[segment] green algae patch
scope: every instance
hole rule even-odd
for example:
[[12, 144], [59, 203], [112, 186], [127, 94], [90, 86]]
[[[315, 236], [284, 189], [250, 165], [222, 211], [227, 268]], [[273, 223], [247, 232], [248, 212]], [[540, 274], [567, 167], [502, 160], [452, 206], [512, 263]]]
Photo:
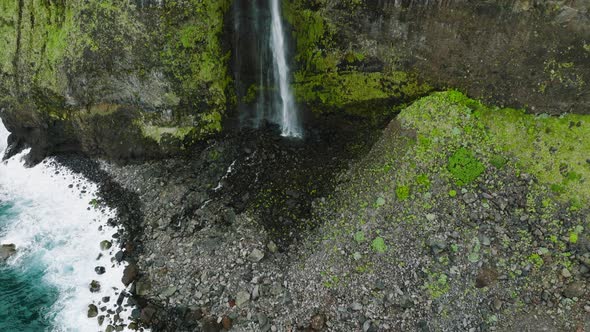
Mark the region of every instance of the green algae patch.
[[433, 94], [419, 100], [402, 112], [399, 117], [403, 124], [417, 131], [421, 148], [417, 150], [417, 156], [423, 163], [435, 166], [434, 160], [448, 159], [446, 170], [450, 176], [459, 186], [473, 182], [489, 166], [499, 169], [511, 163], [523, 171], [535, 176], [539, 181], [567, 200], [590, 202], [590, 187], [587, 182], [590, 176], [590, 116], [573, 114], [557, 117], [527, 114], [524, 110], [504, 109], [484, 105], [480, 102], [469, 98], [457, 91], [448, 91]]
[[378, 72], [367, 73], [354, 71], [344, 72], [334, 72], [311, 75], [301, 71], [295, 74], [294, 91], [298, 102], [309, 105], [313, 111], [320, 113], [334, 111], [343, 111], [350, 114], [367, 117], [375, 117], [390, 115], [397, 109], [391, 105], [398, 105], [427, 93], [431, 88], [426, 84], [420, 84], [414, 75], [403, 72], [394, 72], [390, 74]]
[[474, 157], [472, 152], [464, 148], [459, 148], [449, 159], [447, 168], [455, 179], [457, 184], [460, 185], [469, 184], [479, 177], [485, 170], [484, 166], [478, 159]]
[[[383, 63], [374, 56], [370, 56], [366, 49], [349, 47], [343, 48], [336, 40], [339, 32], [337, 27], [320, 6], [310, 9], [309, 3], [303, 0], [283, 1], [285, 19], [291, 24], [292, 37], [295, 42], [295, 67], [293, 88], [298, 102], [308, 107], [315, 113], [342, 112], [351, 115], [377, 120], [388, 119], [408, 103], [430, 92], [432, 88], [427, 84], [420, 82], [415, 74], [398, 70], [395, 65]], [[354, 11], [361, 4], [356, 1], [342, 1], [338, 4]]]
[[523, 110], [503, 109], [496, 109], [483, 113], [482, 121], [492, 134], [493, 143], [504, 151], [510, 154], [522, 169], [536, 176], [540, 181], [560, 190], [554, 190], [570, 200], [577, 200], [590, 201], [590, 186], [587, 181], [590, 177], [590, 116], [569, 114], [558, 117], [528, 115]]
[[145, 125], [141, 127], [144, 136], [150, 138], [159, 143], [162, 141], [163, 137], [168, 136], [182, 140], [190, 134], [194, 132], [195, 129], [192, 127], [163, 127], [151, 125]]

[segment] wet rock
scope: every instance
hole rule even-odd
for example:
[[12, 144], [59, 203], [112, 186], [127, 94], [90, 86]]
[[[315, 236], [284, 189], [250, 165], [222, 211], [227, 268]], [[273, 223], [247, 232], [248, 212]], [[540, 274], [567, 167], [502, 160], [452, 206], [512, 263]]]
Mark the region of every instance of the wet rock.
[[325, 324], [325, 318], [324, 316], [320, 314], [317, 314], [313, 316], [311, 320], [310, 325], [313, 330], [320, 331], [324, 328]]
[[479, 288], [487, 287], [491, 285], [495, 282], [496, 282], [498, 278], [498, 274], [496, 270], [488, 268], [483, 268], [485, 269], [480, 270], [476, 278], [476, 287]]
[[98, 316], [98, 309], [94, 304], [90, 304], [88, 307], [87, 316], [89, 318], [93, 318]]
[[116, 261], [120, 263], [121, 262], [124, 260], [124, 252], [122, 251], [118, 251], [115, 255], [115, 257]]
[[124, 270], [123, 274], [122, 281], [125, 286], [128, 286], [137, 278], [139, 271], [136, 265], [134, 264], [129, 264]]
[[96, 293], [100, 291], [101, 287], [100, 283], [98, 281], [94, 280], [90, 283], [90, 290], [92, 293]]
[[99, 275], [103, 275], [106, 271], [105, 267], [101, 266], [97, 266], [96, 268], [95, 266], [95, 272]]
[[570, 298], [579, 298], [583, 296], [585, 292], [585, 287], [584, 283], [580, 281], [577, 281], [570, 284], [565, 288], [563, 293], [565, 297]]
[[0, 248], [0, 261], [4, 261], [6, 260], [15, 254], [16, 254], [16, 246], [13, 244], [3, 244]]
[[150, 305], [148, 305], [148, 306], [142, 309], [141, 312], [140, 318], [141, 322], [145, 323], [146, 324], [150, 324], [152, 320], [157, 312], [157, 309], [154, 307]]
[[101, 250], [105, 251], [110, 249], [112, 247], [112, 243], [110, 241], [106, 240], [105, 240], [101, 242], [100, 245]]
[[249, 260], [253, 262], [257, 262], [261, 261], [264, 257], [264, 253], [260, 250], [258, 249], [254, 249], [250, 254], [248, 258], [249, 258]]

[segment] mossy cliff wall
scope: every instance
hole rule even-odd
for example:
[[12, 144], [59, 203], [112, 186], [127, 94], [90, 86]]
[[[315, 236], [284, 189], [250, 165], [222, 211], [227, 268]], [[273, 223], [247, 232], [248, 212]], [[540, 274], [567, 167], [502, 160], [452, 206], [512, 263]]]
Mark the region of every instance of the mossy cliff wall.
[[[255, 99], [255, 90], [236, 73], [237, 84], [233, 84], [229, 60], [237, 45], [230, 29], [232, 0], [84, 0], [0, 0], [0, 116], [12, 134], [13, 147], [33, 146], [32, 161], [40, 160], [44, 155], [66, 151], [82, 151], [91, 155], [122, 159], [149, 157], [178, 153], [191, 144], [221, 130], [223, 117], [237, 104], [234, 86], [241, 86], [244, 99]], [[519, 1], [293, 0], [283, 2], [283, 13], [291, 33], [295, 92], [302, 109], [318, 114], [335, 113], [387, 120], [405, 105], [435, 89], [458, 88], [471, 96], [501, 105], [521, 107], [536, 113], [560, 114], [566, 112], [588, 113], [590, 102], [590, 21], [587, 1]]]
[[38, 159], [49, 153], [72, 150], [120, 159], [149, 156], [176, 152], [185, 145], [220, 130], [222, 115], [232, 101], [229, 85], [231, 81], [227, 66], [229, 55], [221, 44], [224, 18], [231, 0], [213, 1], [185, 0], [178, 1], [132, 0], [0, 0], [0, 106], [5, 124], [13, 134], [13, 143], [25, 143], [33, 147], [32, 159]]
[[293, 35], [297, 43], [296, 61], [299, 69], [296, 74], [296, 90], [300, 101], [323, 110], [327, 106], [363, 112], [363, 105], [375, 110], [375, 101], [388, 101], [392, 99], [411, 99], [425, 91], [426, 87], [412, 79], [412, 74], [418, 74], [418, 81], [425, 82], [438, 89], [459, 88], [472, 96], [515, 107], [525, 107], [536, 113], [560, 114], [564, 112], [588, 113], [590, 109], [590, 24], [588, 1], [535, 1], [531, 0], [497, 1], [322, 0], [284, 1], [287, 19], [293, 25]]

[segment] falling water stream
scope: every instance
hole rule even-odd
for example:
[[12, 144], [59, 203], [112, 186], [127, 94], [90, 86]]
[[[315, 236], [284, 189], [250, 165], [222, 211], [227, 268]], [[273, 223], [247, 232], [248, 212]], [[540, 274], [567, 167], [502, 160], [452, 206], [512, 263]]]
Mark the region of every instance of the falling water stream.
[[280, 117], [281, 135], [288, 137], [302, 137], [301, 129], [298, 122], [297, 112], [292, 91], [289, 82], [289, 69], [286, 58], [286, 50], [284, 30], [279, 5], [279, 0], [271, 0], [272, 25], [271, 30], [271, 47], [274, 57], [274, 65], [279, 87], [281, 116]]
[[292, 88], [290, 84], [291, 75], [288, 58], [288, 45], [285, 28], [281, 12], [281, 5], [279, 0], [259, 0], [248, 2], [234, 2], [234, 73], [237, 85], [237, 94], [240, 101], [240, 112], [243, 124], [257, 128], [266, 122], [278, 125], [282, 136], [287, 137], [300, 138], [304, 136]]

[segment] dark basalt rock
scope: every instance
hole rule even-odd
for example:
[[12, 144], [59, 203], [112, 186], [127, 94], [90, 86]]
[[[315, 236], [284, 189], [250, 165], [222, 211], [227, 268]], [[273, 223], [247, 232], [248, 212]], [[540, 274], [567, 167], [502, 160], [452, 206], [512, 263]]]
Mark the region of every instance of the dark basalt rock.
[[130, 263], [124, 270], [122, 279], [122, 283], [126, 286], [129, 286], [138, 276], [139, 271], [137, 265]]
[[98, 267], [95, 267], [95, 272], [99, 275], [101, 275], [105, 273], [106, 271], [105, 267], [100, 266], [96, 266]]
[[0, 262], [7, 260], [9, 258], [15, 254], [16, 254], [16, 246], [13, 244], [4, 244], [0, 246]]

